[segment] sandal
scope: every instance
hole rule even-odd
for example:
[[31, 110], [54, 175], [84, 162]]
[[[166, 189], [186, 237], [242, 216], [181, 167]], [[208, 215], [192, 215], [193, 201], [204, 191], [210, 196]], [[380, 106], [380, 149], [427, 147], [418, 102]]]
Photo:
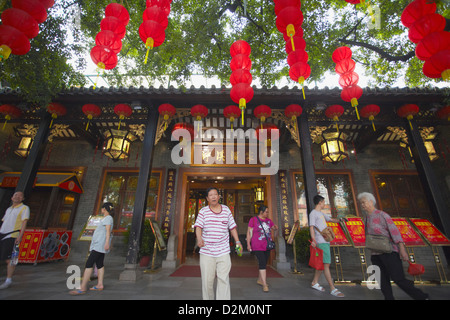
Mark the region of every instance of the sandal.
[[330, 294], [336, 297], [344, 297], [346, 296], [342, 293], [336, 288], [330, 292]]
[[74, 291], [70, 291], [69, 294], [72, 295], [82, 295], [86, 293], [86, 291], [80, 290], [72, 290]]
[[322, 286], [318, 285], [320, 284], [318, 283], [315, 284], [310, 287], [321, 292], [324, 292], [325, 290]]
[[92, 291], [101, 291], [105, 288], [99, 288], [95, 286], [94, 286], [89, 289]]
[[263, 285], [263, 292], [269, 292], [269, 288], [266, 284], [264, 287]]

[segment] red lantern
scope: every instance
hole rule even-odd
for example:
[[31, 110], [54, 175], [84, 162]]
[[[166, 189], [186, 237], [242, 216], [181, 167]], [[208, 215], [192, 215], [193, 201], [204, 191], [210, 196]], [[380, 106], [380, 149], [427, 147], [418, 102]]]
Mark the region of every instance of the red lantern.
[[176, 108], [172, 105], [168, 103], [163, 103], [165, 104], [161, 104], [158, 109], [159, 114], [162, 115], [165, 122], [165, 124], [164, 131], [167, 127], [168, 119], [174, 116], [176, 112]]
[[438, 78], [442, 77], [444, 81], [450, 81], [450, 49], [446, 49], [448, 50], [443, 50], [438, 52], [433, 55], [424, 63], [423, 70], [424, 75], [430, 78]]
[[362, 88], [357, 85], [351, 85], [353, 86], [344, 87], [341, 93], [341, 97], [344, 101], [349, 102], [351, 102], [352, 107], [354, 107], [357, 115], [358, 120], [361, 120], [360, 119], [357, 107], [358, 103], [357, 99], [361, 97], [363, 92]]
[[367, 105], [360, 110], [361, 116], [369, 119], [372, 123], [373, 130], [376, 131], [376, 129], [373, 121], [375, 116], [379, 114], [380, 110], [380, 108], [378, 105], [372, 104], [368, 104], [370, 105]]
[[233, 71], [230, 77], [230, 82], [232, 86], [233, 86], [239, 83], [245, 83], [250, 85], [252, 82], [252, 76], [249, 70], [245, 69], [237, 69]]
[[241, 109], [242, 123], [243, 126], [244, 124], [244, 109], [246, 108], [246, 104], [253, 98], [254, 92], [252, 87], [248, 84], [243, 83], [239, 83], [232, 87], [230, 94], [231, 98], [235, 103], [239, 104], [239, 108]]
[[259, 120], [260, 118], [261, 125], [261, 129], [264, 122], [266, 118], [270, 117], [272, 115], [272, 111], [270, 107], [266, 105], [258, 105], [254, 110], [254, 114]]
[[[176, 130], [183, 129], [188, 131], [190, 135], [191, 141], [194, 139], [194, 127], [192, 124], [188, 123], [177, 123], [173, 126], [171, 134], [173, 138], [173, 134]], [[182, 139], [181, 141], [184, 145], [185, 143]], [[183, 139], [182, 135], [180, 138]]]
[[289, 53], [287, 60], [287, 61], [290, 67], [291, 66], [296, 63], [299, 62], [307, 63], [309, 58], [309, 57], [306, 51], [304, 50], [297, 50]]
[[300, 8], [301, 6], [301, 1], [299, 0], [274, 0], [274, 5], [275, 3], [274, 10], [276, 15], [278, 15], [281, 10], [287, 7], [296, 7]]
[[346, 72], [351, 72], [355, 70], [356, 63], [355, 62], [355, 61], [350, 58], [345, 58], [347, 59], [343, 59], [337, 63], [336, 62], [335, 72], [340, 75]]
[[332, 59], [336, 64], [345, 59], [347, 59], [351, 58], [352, 54], [352, 53], [351, 49], [345, 46], [341, 46], [343, 47], [337, 47], [339, 48], [335, 49], [332, 55]]
[[446, 19], [442, 16], [436, 13], [432, 13], [422, 17], [413, 24], [409, 30], [408, 37], [413, 43], [417, 43], [421, 40], [426, 36], [432, 33], [444, 30], [446, 23]]
[[144, 64], [146, 64], [149, 52], [149, 50], [159, 46], [164, 42], [165, 38], [165, 31], [162, 25], [155, 21], [151, 20], [146, 20], [139, 26], [139, 34], [142, 41], [144, 42], [147, 49], [146, 58], [145, 56]]
[[362, 3], [360, 2], [364, 0], [344, 0], [347, 2], [351, 4], [357, 4]]
[[157, 6], [152, 6], [146, 8], [143, 13], [143, 21], [150, 20], [152, 20], [159, 23], [165, 29], [167, 28], [168, 24], [168, 17], [164, 11], [164, 10]]
[[401, 117], [403, 117], [407, 119], [410, 125], [411, 130], [413, 130], [412, 124], [411, 124], [410, 120], [412, 120], [414, 115], [416, 115], [419, 111], [419, 107], [415, 104], [405, 104], [397, 110], [397, 114]]
[[424, 0], [415, 0], [408, 5], [404, 10], [401, 16], [401, 21], [406, 28], [410, 28], [417, 20], [426, 15], [433, 13], [435, 13], [436, 9], [436, 3], [432, 1]]
[[440, 31], [438, 32], [434, 32], [424, 37], [418, 44], [415, 50], [416, 55], [418, 59], [425, 61], [433, 55], [438, 52], [443, 50], [450, 49], [450, 32], [444, 31]]
[[247, 56], [243, 54], [236, 54], [232, 59], [230, 63], [230, 67], [232, 71], [234, 71], [238, 69], [242, 69], [249, 70], [251, 69], [252, 63], [251, 59]]
[[47, 18], [47, 13], [46, 9], [42, 3], [38, 1], [32, 0], [12, 0], [12, 7], [15, 8], [20, 9], [28, 13], [35, 19], [37, 23], [43, 23]]
[[101, 20], [100, 27], [101, 30], [109, 30], [113, 32], [121, 39], [125, 36], [126, 32], [126, 27], [122, 22], [122, 21], [117, 18], [113, 16], [107, 16]]
[[441, 119], [447, 119], [447, 121], [450, 121], [450, 105], [447, 106], [442, 108], [436, 112], [437, 117]]
[[4, 115], [5, 117], [5, 122], [2, 130], [5, 128], [7, 121], [11, 120], [12, 118], [16, 118], [20, 117], [22, 113], [20, 109], [13, 105], [7, 104], [3, 104], [5, 105], [0, 105], [0, 113]]
[[128, 12], [126, 8], [122, 5], [118, 3], [111, 3], [106, 6], [105, 11], [105, 16], [112, 16], [118, 18], [122, 23], [125, 26], [129, 23], [130, 17]]
[[242, 40], [237, 40], [231, 45], [230, 49], [230, 53], [231, 57], [234, 57], [235, 55], [242, 54], [245, 56], [249, 56], [251, 52], [251, 48], [249, 44], [246, 41]]
[[39, 32], [39, 27], [37, 21], [27, 12], [17, 8], [9, 8], [4, 11], [1, 15], [1, 19], [3, 24], [13, 27], [22, 32], [30, 39], [31, 39], [37, 36]]
[[6, 25], [0, 25], [0, 42], [2, 49], [2, 60], [7, 59], [10, 53], [17, 55], [23, 55], [27, 53], [30, 49], [30, 42], [26, 35], [22, 32], [13, 27]]
[[119, 121], [118, 130], [120, 130], [121, 122], [125, 117], [130, 117], [133, 111], [131, 107], [127, 104], [117, 104], [114, 108], [114, 110], [115, 114], [119, 116]]
[[290, 118], [294, 125], [294, 129], [296, 126], [296, 118], [300, 116], [302, 112], [302, 108], [300, 105], [296, 104], [291, 104], [285, 108], [285, 116], [288, 118]]
[[240, 108], [234, 105], [230, 105], [226, 107], [225, 107], [223, 111], [224, 116], [230, 120], [231, 128], [232, 130], [233, 128], [233, 124], [235, 119], [239, 118], [239, 117], [241, 113]]
[[114, 68], [117, 64], [118, 60], [117, 56], [111, 48], [106, 46], [97, 45], [92, 48], [90, 54], [91, 58], [98, 68], [101, 69], [109, 70]]
[[295, 37], [292, 37], [291, 41], [286, 41], [285, 50], [287, 54], [289, 54], [293, 51], [300, 50], [305, 50], [306, 46], [306, 42], [305, 41], [302, 37], [297, 36], [293, 36]]
[[112, 31], [108, 30], [103, 30], [105, 31], [101, 31], [97, 34], [95, 39], [96, 45], [109, 47], [115, 54], [119, 53], [122, 47], [122, 43], [121, 39], [116, 36]]
[[339, 132], [337, 120], [338, 121], [340, 116], [344, 113], [344, 108], [340, 105], [331, 105], [325, 110], [325, 114], [328, 118], [333, 119], [336, 123], [336, 128]]
[[53, 120], [57, 118], [58, 116], [62, 116], [66, 114], [67, 110], [66, 109], [63, 105], [59, 103], [53, 102], [48, 105], [46, 109], [52, 116], [52, 119], [50, 125], [50, 129], [52, 126]]
[[304, 87], [303, 86], [305, 80], [309, 77], [311, 73], [311, 69], [309, 65], [306, 63], [300, 62], [296, 63], [290, 67], [289, 74], [291, 79], [299, 83], [302, 87], [303, 98], [305, 99]]
[[339, 79], [339, 84], [342, 88], [358, 84], [359, 78], [358, 74], [352, 71], [342, 73]]
[[101, 113], [101, 108], [94, 104], [84, 104], [82, 108], [82, 112], [87, 116], [88, 120], [86, 127], [86, 132], [88, 129], [88, 128], [90, 121], [91, 120], [95, 117], [98, 117]]
[[190, 111], [192, 116], [195, 117], [196, 121], [201, 121], [202, 119], [203, 118], [207, 116], [209, 111], [207, 107], [203, 105], [199, 104], [193, 106]]
[[295, 31], [298, 27], [302, 25], [303, 21], [303, 15], [301, 11], [299, 5], [298, 7], [294, 6], [290, 6], [282, 9], [278, 12], [276, 20], [276, 26], [278, 30], [282, 33], [287, 35], [291, 40], [291, 46], [295, 52], [295, 49], [293, 37], [295, 36]]
[[279, 139], [279, 128], [275, 125], [271, 123], [264, 123], [262, 127], [260, 128], [259, 126], [256, 130], [256, 136], [259, 141], [260, 139], [261, 130], [267, 130], [266, 133], [266, 139], [265, 141], [266, 145], [270, 146], [272, 140], [276, 140]]
[[170, 7], [172, 0], [146, 0], [146, 7], [158, 6], [160, 8], [164, 11], [167, 16], [170, 14], [171, 9]]

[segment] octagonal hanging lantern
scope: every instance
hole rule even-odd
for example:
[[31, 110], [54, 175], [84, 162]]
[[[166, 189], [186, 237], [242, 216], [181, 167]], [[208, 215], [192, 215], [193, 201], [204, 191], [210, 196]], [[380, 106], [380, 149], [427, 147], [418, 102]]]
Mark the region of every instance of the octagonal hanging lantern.
[[132, 142], [136, 140], [136, 136], [129, 131], [125, 130], [118, 130], [110, 128], [104, 132], [105, 142], [105, 146], [103, 150], [103, 154], [115, 161], [128, 158], [130, 153], [130, 146]]
[[344, 142], [347, 138], [346, 134], [341, 131], [339, 132], [331, 132], [322, 134], [321, 150], [322, 156], [322, 160], [333, 163], [336, 163], [348, 157], [348, 155], [345, 151]]

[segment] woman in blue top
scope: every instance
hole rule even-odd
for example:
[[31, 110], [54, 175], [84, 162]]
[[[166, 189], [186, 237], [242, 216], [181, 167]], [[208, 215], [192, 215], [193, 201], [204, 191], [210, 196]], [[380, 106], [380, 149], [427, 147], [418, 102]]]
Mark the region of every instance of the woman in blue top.
[[94, 263], [96, 264], [98, 272], [98, 282], [96, 286], [90, 288], [90, 290], [99, 291], [103, 290], [104, 268], [104, 260], [105, 254], [109, 252], [111, 243], [111, 235], [113, 224], [113, 220], [112, 215], [114, 210], [113, 203], [107, 202], [102, 205], [101, 211], [104, 217], [94, 232], [90, 247], [90, 254], [87, 260], [81, 286], [79, 290], [70, 291], [70, 295], [78, 295], [86, 293], [87, 289], [87, 283], [90, 279], [93, 269]]

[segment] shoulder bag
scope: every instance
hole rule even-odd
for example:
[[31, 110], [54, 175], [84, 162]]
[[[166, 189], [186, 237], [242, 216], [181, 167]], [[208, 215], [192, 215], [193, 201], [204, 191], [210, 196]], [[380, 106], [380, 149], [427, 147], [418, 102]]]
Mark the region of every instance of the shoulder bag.
[[258, 217], [256, 217], [259, 222], [261, 226], [267, 241], [267, 245], [266, 250], [269, 251], [275, 249], [276, 245], [275, 247], [275, 242], [269, 239], [261, 222]]
[[335, 235], [332, 228], [328, 226], [321, 231], [315, 226], [314, 226], [316, 229], [322, 236], [326, 242], [330, 242], [334, 240], [335, 236]]
[[[387, 237], [382, 235], [378, 235], [368, 234], [366, 232], [366, 243], [365, 248], [369, 249], [378, 253], [391, 253], [392, 251], [392, 247], [390, 241], [391, 240]], [[365, 219], [366, 229], [367, 232], [367, 216]]]

